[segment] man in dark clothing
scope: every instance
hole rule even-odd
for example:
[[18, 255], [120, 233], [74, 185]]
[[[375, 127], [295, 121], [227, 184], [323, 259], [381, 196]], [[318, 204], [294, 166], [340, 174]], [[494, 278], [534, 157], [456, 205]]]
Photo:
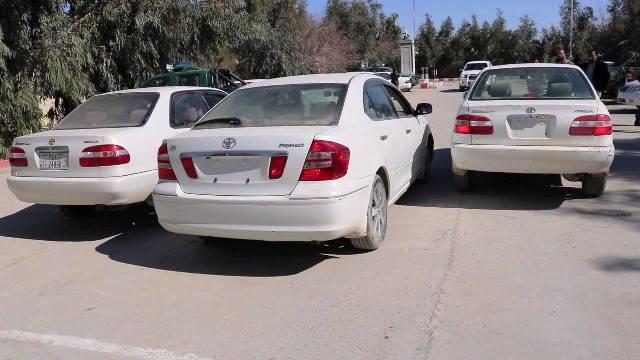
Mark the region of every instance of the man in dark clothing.
[[610, 74], [607, 65], [600, 59], [596, 50], [592, 50], [590, 53], [589, 61], [582, 66], [583, 70], [599, 94], [600, 96], [605, 91], [608, 84], [610, 78]]
[[399, 85], [399, 76], [395, 69], [393, 69], [392, 74], [391, 72], [390, 77], [392, 84], [396, 86], [397, 88]]

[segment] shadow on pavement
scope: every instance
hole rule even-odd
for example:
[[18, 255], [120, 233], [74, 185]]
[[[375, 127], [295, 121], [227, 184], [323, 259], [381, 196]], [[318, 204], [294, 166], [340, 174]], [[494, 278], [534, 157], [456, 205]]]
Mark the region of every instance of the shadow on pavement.
[[465, 92], [458, 89], [459, 88], [456, 88], [452, 89], [440, 90], [440, 93], [461, 93]]
[[604, 271], [611, 272], [640, 272], [640, 258], [614, 257], [607, 257], [609, 258], [604, 258], [594, 261], [596, 267]]
[[451, 171], [451, 160], [450, 149], [439, 149], [434, 152], [433, 174], [430, 183], [413, 185], [410, 190], [396, 203], [400, 205], [411, 206], [498, 210], [547, 210], [559, 208], [564, 201], [584, 198], [580, 189], [571, 187], [562, 187], [559, 176], [512, 174], [488, 173], [477, 174], [474, 178], [475, 190], [468, 193], [460, 194], [454, 189]]
[[611, 176], [624, 179], [628, 181], [640, 182], [640, 138], [625, 139], [615, 139], [614, 143], [616, 150], [615, 158], [610, 170]]
[[32, 240], [71, 242], [100, 240], [142, 227], [157, 226], [157, 221], [154, 212], [144, 205], [100, 211], [93, 216], [82, 219], [69, 219], [64, 217], [55, 206], [43, 205], [32, 205], [13, 214], [0, 218], [0, 236]]
[[361, 253], [352, 249], [346, 240], [338, 240], [316, 245], [311, 243], [285, 243], [235, 240], [229, 239], [229, 244], [217, 245], [211, 244], [197, 237], [177, 235], [165, 231], [158, 226], [133, 233], [124, 233], [96, 247], [96, 251], [116, 261], [133, 265], [169, 271], [214, 275], [254, 277], [274, 277], [296, 275], [326, 260], [338, 258], [338, 255], [349, 255]]

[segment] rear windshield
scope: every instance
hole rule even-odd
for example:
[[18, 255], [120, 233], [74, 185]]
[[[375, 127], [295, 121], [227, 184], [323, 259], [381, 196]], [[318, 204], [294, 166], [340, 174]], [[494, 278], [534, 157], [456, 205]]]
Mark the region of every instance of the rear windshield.
[[145, 123], [152, 111], [159, 97], [159, 93], [119, 93], [96, 96], [89, 99], [75, 109], [55, 126], [55, 130], [76, 129], [108, 128], [123, 127], [136, 127]]
[[347, 86], [343, 84], [293, 84], [291, 85], [269, 86], [241, 89], [230, 94], [202, 118], [193, 128], [244, 127], [297, 126], [330, 125], [337, 125], [344, 100]]
[[595, 96], [585, 76], [578, 69], [570, 68], [544, 67], [533, 67], [531, 68], [520, 68], [494, 69], [484, 72], [477, 82], [469, 99], [474, 100], [542, 100], [549, 99], [558, 100], [565, 99], [569, 100], [578, 99], [595, 99]]
[[481, 70], [488, 66], [486, 63], [472, 63], [466, 65], [464, 70]]

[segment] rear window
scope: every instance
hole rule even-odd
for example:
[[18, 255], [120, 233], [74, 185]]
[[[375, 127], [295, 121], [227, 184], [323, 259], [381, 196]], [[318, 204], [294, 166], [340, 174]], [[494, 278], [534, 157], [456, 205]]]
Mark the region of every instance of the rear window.
[[464, 70], [466, 71], [469, 70], [481, 70], [487, 67], [488, 65], [485, 63], [472, 63], [466, 65]]
[[55, 130], [76, 129], [108, 128], [123, 127], [135, 127], [143, 125], [150, 115], [159, 97], [159, 93], [120, 93], [95, 96], [89, 99], [75, 109], [55, 126]]
[[530, 68], [518, 68], [496, 69], [485, 71], [478, 80], [469, 99], [474, 100], [551, 100], [595, 99], [595, 96], [585, 76], [578, 69], [570, 68], [546, 67], [534, 67]]
[[242, 127], [296, 126], [337, 125], [344, 100], [347, 86], [343, 84], [291, 84], [293, 85], [268, 86], [237, 90], [225, 98], [196, 124], [193, 128]]

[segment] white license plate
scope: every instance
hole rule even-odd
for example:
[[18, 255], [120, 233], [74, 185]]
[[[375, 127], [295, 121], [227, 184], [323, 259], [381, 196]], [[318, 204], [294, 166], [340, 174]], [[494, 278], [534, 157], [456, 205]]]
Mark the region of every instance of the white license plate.
[[39, 163], [42, 170], [64, 170], [68, 169], [68, 153], [62, 152], [48, 152], [44, 153], [39, 154], [40, 159]]

